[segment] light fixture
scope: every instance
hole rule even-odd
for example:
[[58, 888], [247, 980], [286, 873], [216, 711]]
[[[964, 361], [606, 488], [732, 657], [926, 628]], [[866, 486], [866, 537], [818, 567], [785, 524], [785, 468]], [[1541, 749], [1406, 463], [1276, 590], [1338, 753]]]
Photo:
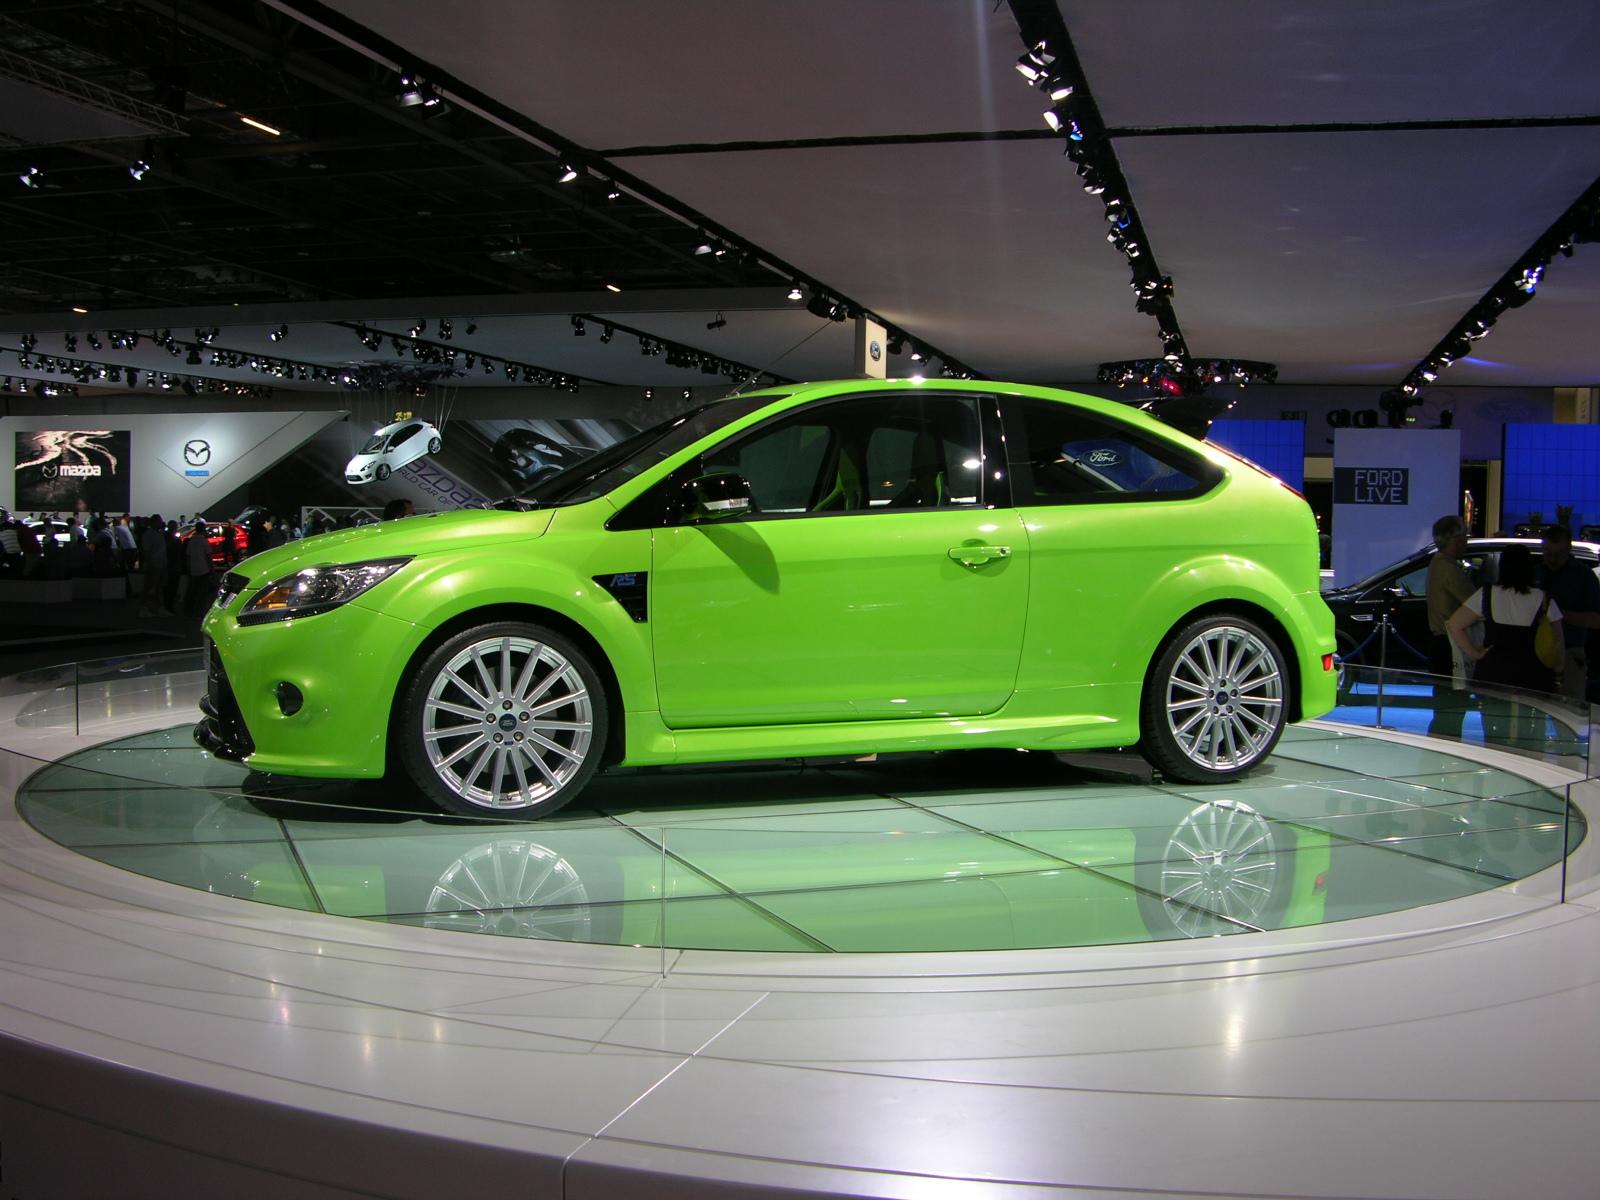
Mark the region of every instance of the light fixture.
[[422, 336], [426, 329], [426, 319], [418, 319], [408, 330], [409, 335], [414, 338]]
[[622, 192], [615, 183], [609, 184], [606, 198], [610, 201], [614, 201], [622, 197]]
[[250, 126], [273, 136], [281, 136], [281, 131], [265, 123], [241, 114], [240, 118], [242, 122]]
[[38, 188], [42, 185], [43, 174], [37, 166], [30, 165], [26, 170], [17, 176], [18, 180], [25, 186], [32, 188]]
[[85, 315], [90, 311], [86, 308], [81, 306], [72, 306], [71, 311], [77, 314]]
[[269, 340], [273, 342], [278, 342], [286, 338], [288, 334], [288, 328], [286, 324], [282, 324], [277, 328], [269, 333]]
[[598, 340], [603, 344], [611, 342], [614, 333], [614, 327], [608, 324], [604, 324]]
[[798, 282], [794, 282], [787, 294], [787, 299], [791, 301], [799, 301], [804, 299], [804, 294]]
[[408, 72], [400, 77], [400, 89], [396, 94], [396, 102], [404, 107], [435, 107], [441, 103], [441, 99], [434, 88], [418, 75]]
[[579, 337], [586, 336], [586, 328], [583, 319], [576, 314], [571, 317], [571, 324], [573, 328], [573, 335]]
[[99, 351], [102, 349], [102, 343], [95, 332], [91, 331], [87, 336], [87, 340], [92, 350]]
[[727, 322], [722, 312], [719, 311], [712, 321], [707, 322], [706, 326], [707, 330], [718, 330], [726, 326]]
[[926, 355], [923, 349], [919, 346], [912, 348], [910, 356], [910, 361], [918, 363], [922, 363], [926, 362]]
[[478, 328], [475, 322], [469, 319], [464, 331], [466, 335], [474, 335]]
[[686, 401], [691, 400], [693, 394], [691, 389], [686, 387], [681, 390], [681, 398]]
[[453, 335], [452, 323], [447, 319], [440, 319], [438, 326], [438, 337], [442, 340], [448, 341], [452, 339]]
[[128, 172], [135, 181], [141, 181], [146, 173], [150, 170], [150, 164], [143, 160], [138, 160], [128, 167]]
[[[714, 246], [708, 241], [703, 241], [695, 247], [693, 253], [698, 256], [708, 255], [714, 253]], [[29, 182], [24, 177], [24, 183]]]
[[618, 285], [608, 281], [604, 286], [609, 291], [613, 293], [619, 293], [623, 289]]
[[558, 172], [558, 182], [564, 184], [572, 182], [578, 178], [579, 172], [572, 164], [564, 162], [560, 164]]

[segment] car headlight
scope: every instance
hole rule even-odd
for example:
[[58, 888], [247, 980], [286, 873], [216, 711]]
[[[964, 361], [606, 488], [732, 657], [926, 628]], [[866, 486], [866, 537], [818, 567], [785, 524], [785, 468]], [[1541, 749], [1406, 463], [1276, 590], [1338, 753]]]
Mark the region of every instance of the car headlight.
[[387, 578], [411, 560], [409, 556], [346, 564], [309, 567], [263, 586], [240, 612], [237, 619], [243, 626], [300, 616], [315, 615], [339, 607]]

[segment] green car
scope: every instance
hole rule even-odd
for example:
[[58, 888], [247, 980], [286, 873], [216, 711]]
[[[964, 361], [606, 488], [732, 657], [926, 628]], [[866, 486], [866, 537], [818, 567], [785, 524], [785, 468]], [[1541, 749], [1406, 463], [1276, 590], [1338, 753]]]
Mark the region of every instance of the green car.
[[967, 748], [1066, 751], [1136, 745], [1169, 778], [1191, 782], [1231, 780], [1269, 755], [1287, 721], [1324, 714], [1335, 700], [1333, 619], [1319, 594], [1314, 516], [1300, 496], [1253, 466], [1117, 403], [1047, 388], [951, 380], [809, 383], [719, 400], [652, 427], [540, 481], [501, 508], [412, 518], [309, 538], [250, 558], [228, 573], [204, 625], [209, 690], [195, 737], [209, 750], [273, 774], [361, 779], [402, 767], [433, 802], [453, 813], [546, 816], [574, 798], [598, 768]]

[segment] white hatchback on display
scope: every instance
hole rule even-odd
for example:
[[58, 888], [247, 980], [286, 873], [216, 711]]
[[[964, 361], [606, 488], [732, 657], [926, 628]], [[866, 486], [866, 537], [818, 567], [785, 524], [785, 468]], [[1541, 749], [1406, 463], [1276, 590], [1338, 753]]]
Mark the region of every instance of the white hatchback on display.
[[439, 453], [442, 447], [442, 439], [438, 429], [430, 423], [417, 420], [404, 420], [379, 428], [348, 463], [345, 472], [347, 482], [354, 484], [385, 480], [395, 470], [425, 455]]

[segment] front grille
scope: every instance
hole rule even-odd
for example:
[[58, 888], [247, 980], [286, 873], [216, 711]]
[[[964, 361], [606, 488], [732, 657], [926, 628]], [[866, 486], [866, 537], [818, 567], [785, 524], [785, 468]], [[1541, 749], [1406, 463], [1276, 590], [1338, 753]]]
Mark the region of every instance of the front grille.
[[254, 752], [255, 747], [246, 727], [222, 662], [211, 639], [204, 638], [202, 644], [206, 678], [206, 693], [199, 704], [204, 717], [194, 726], [193, 735], [198, 744], [218, 757], [240, 761]]

